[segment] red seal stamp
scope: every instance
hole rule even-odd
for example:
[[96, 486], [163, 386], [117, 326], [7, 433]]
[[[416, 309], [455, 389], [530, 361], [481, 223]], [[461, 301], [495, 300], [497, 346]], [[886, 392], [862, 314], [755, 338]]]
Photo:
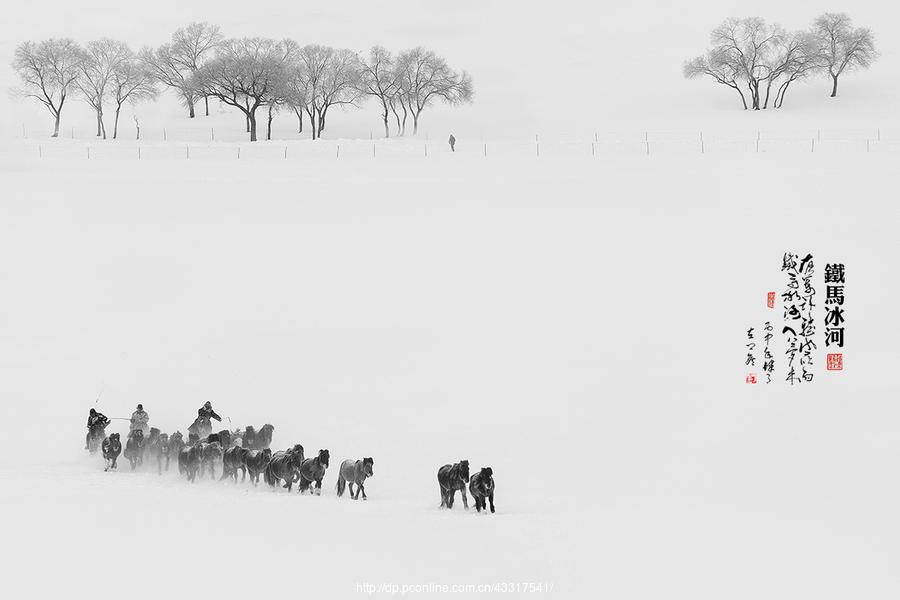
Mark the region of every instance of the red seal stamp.
[[773, 291], [767, 293], [767, 306], [769, 309], [773, 309], [775, 305], [775, 292]]
[[756, 374], [752, 373], [751, 373], [746, 376], [745, 381], [748, 384], [756, 384], [757, 382], [757, 378]]
[[827, 370], [832, 371], [837, 371], [843, 369], [843, 357], [842, 353], [830, 353], [826, 355], [826, 360]]

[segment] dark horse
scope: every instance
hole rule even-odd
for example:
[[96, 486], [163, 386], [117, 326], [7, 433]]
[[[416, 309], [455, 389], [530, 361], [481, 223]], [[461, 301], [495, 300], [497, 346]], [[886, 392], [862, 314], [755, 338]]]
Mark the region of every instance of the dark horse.
[[189, 481], [194, 482], [201, 465], [201, 449], [198, 444], [194, 446], [185, 446], [179, 451], [178, 458], [178, 463], [179, 471], [182, 475], [186, 476]]
[[274, 426], [270, 424], [265, 424], [258, 431], [252, 426], [247, 426], [242, 437], [242, 447], [253, 450], [262, 450], [270, 447], [274, 430]]
[[113, 433], [102, 441], [102, 448], [103, 456], [106, 461], [105, 471], [112, 469], [117, 469], [117, 459], [122, 450], [119, 433]]
[[168, 471], [170, 459], [174, 457], [177, 462], [180, 451], [185, 445], [181, 431], [177, 431], [168, 439], [168, 448], [166, 454], [166, 471]]
[[490, 512], [495, 513], [494, 500], [494, 481], [492, 476], [493, 472], [491, 467], [483, 467], [479, 472], [472, 476], [469, 485], [469, 490], [475, 501], [477, 511], [481, 512], [482, 509], [486, 509], [486, 498], [490, 503]]
[[[373, 468], [374, 460], [370, 457], [365, 457], [360, 460], [344, 460], [340, 467], [337, 485], [337, 496], [341, 498], [345, 489], [345, 485], [349, 486], [350, 497], [355, 500], [359, 498], [361, 492], [364, 500], [368, 499], [364, 489], [364, 483], [367, 477], [373, 476]], [[354, 496], [353, 484], [357, 484], [357, 489]]]
[[148, 438], [145, 444], [145, 453], [148, 458], [157, 460], [158, 474], [162, 474], [162, 462], [164, 451], [162, 438], [158, 428], [152, 427]]
[[244, 465], [254, 485], [258, 484], [260, 476], [265, 470], [272, 458], [272, 452], [269, 448], [262, 450], [247, 450], [244, 454]]
[[302, 445], [297, 444], [289, 450], [276, 452], [268, 463], [264, 473], [264, 477], [267, 484], [274, 488], [281, 480], [285, 481], [283, 487], [289, 491], [291, 490], [293, 483], [299, 478], [299, 469], [304, 459], [304, 450]]
[[232, 446], [232, 433], [226, 429], [216, 433], [212, 433], [206, 437], [205, 441], [209, 443], [218, 442], [222, 446], [223, 450], [226, 450]]
[[144, 439], [142, 430], [138, 428], [130, 432], [125, 447], [124, 454], [125, 458], [129, 460], [132, 472], [139, 465], [143, 464]]
[[452, 508], [454, 501], [455, 493], [457, 490], [461, 492], [464, 508], [468, 508], [465, 484], [469, 481], [469, 464], [468, 460], [462, 460], [458, 463], [445, 465], [438, 469], [438, 476], [441, 498], [441, 507]]
[[308, 459], [304, 460], [300, 466], [299, 473], [299, 481], [298, 485], [300, 493], [311, 491], [310, 486], [315, 482], [315, 495], [321, 495], [321, 485], [326, 469], [329, 465], [330, 455], [328, 449], [320, 449], [316, 458]]
[[220, 480], [227, 478], [233, 478], [235, 483], [237, 483], [237, 475], [238, 471], [242, 471], [242, 483], [246, 478], [247, 472], [244, 462], [245, 458], [245, 454], [249, 452], [247, 449], [235, 446], [225, 450], [223, 454], [223, 472]]
[[210, 479], [215, 479], [215, 464], [222, 459], [223, 451], [220, 442], [202, 442], [195, 446], [200, 448], [201, 460], [199, 475], [202, 480], [205, 471], [208, 470]]

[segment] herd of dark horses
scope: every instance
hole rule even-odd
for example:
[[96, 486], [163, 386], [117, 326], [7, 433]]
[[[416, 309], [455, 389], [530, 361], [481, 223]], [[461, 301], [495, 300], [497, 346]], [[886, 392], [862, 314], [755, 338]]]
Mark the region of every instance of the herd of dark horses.
[[[206, 476], [218, 480], [232, 480], [237, 484], [239, 472], [243, 483], [248, 477], [255, 486], [261, 477], [273, 490], [280, 486], [290, 492], [296, 483], [300, 494], [321, 495], [322, 482], [329, 466], [330, 454], [329, 449], [320, 449], [314, 458], [307, 458], [301, 443], [284, 450], [273, 452], [271, 446], [274, 426], [267, 424], [257, 430], [252, 426], [232, 431], [225, 430], [202, 437], [191, 434], [186, 442], [178, 430], [170, 436], [153, 427], [146, 437], [140, 428], [132, 430], [126, 441], [124, 455], [133, 471], [147, 463], [160, 474], [169, 469], [172, 460], [176, 461], [179, 473], [191, 483]], [[444, 465], [437, 470], [442, 508], [452, 509], [456, 492], [460, 492], [464, 507], [468, 510], [467, 486], [474, 500], [477, 511], [487, 510], [489, 504], [491, 513], [495, 512], [493, 470], [486, 466], [470, 477], [469, 462], [463, 459], [458, 463]], [[336, 487], [337, 496], [341, 497], [348, 489], [350, 498], [366, 500], [365, 480], [373, 476], [374, 459], [365, 457], [357, 460], [349, 459], [341, 462]], [[117, 461], [123, 451], [119, 433], [103, 436], [101, 447], [106, 464], [104, 471], [117, 469]]]

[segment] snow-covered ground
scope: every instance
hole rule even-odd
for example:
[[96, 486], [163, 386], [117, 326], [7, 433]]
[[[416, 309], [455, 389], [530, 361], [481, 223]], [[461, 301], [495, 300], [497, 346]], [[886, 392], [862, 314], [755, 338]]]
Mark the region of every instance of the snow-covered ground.
[[[0, 392], [7, 420], [0, 470], [5, 584], [18, 597], [85, 596], [93, 589], [130, 597], [272, 594], [360, 597], [359, 585], [550, 583], [558, 597], [662, 598], [894, 598], [900, 589], [896, 571], [900, 492], [895, 328], [897, 225], [895, 156], [876, 153], [769, 153], [490, 158], [440, 149], [427, 157], [346, 155], [342, 160], [52, 160], [8, 152], [0, 165], [4, 196], [0, 208]], [[198, 406], [209, 399], [233, 426], [275, 424], [274, 447], [329, 448], [333, 457], [321, 498], [207, 481], [191, 485], [170, 474], [108, 472], [81, 451], [84, 419], [96, 407], [110, 417], [127, 417], [140, 401], [163, 431], [185, 430]], [[846, 371], [826, 374], [820, 350], [813, 384], [744, 385], [743, 335], [766, 317], [765, 292], [782, 286], [781, 254], [813, 252], [819, 270], [833, 260], [848, 265]], [[438, 509], [437, 467], [463, 458], [495, 470], [497, 514]], [[336, 469], [343, 458], [375, 457], [366, 503], [335, 498]]]

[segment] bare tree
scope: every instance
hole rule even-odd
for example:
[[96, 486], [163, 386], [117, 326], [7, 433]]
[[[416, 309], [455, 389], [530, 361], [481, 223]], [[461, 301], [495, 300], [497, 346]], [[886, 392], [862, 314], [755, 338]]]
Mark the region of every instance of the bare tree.
[[878, 56], [875, 46], [873, 33], [867, 28], [853, 28], [851, 19], [846, 13], [824, 13], [813, 22], [813, 31], [819, 46], [819, 53], [823, 69], [827, 71], [833, 81], [831, 97], [837, 96], [838, 79], [843, 72], [859, 68], [868, 68]]
[[70, 90], [75, 84], [81, 72], [80, 64], [82, 56], [79, 46], [72, 39], [56, 39], [52, 38], [39, 43], [25, 42], [17, 46], [11, 66], [20, 77], [21, 87], [12, 90], [13, 94], [36, 99], [46, 107], [54, 119], [54, 128], [52, 137], [58, 137], [59, 133], [61, 114]]
[[[222, 42], [223, 38], [219, 27], [205, 22], [193, 22], [186, 27], [176, 30], [172, 36], [172, 50], [174, 59], [192, 74], [196, 74], [206, 61], [214, 55], [215, 48]], [[208, 95], [204, 95], [205, 115], [209, 117], [209, 108]]]
[[116, 70], [120, 68], [122, 62], [127, 60], [131, 53], [125, 43], [107, 38], [89, 42], [85, 47], [80, 64], [81, 70], [81, 76], [75, 81], [78, 89], [86, 102], [94, 109], [97, 123], [97, 137], [107, 138], [104, 119], [104, 103], [110, 91], [111, 81]]
[[432, 51], [418, 47], [401, 53], [398, 59], [398, 67], [401, 71], [403, 92], [413, 118], [413, 134], [417, 133], [421, 114], [425, 108], [431, 105], [437, 100], [453, 105], [471, 102], [474, 94], [472, 79], [465, 71], [457, 72], [450, 68], [444, 59]]
[[319, 45], [306, 45], [300, 51], [299, 61], [302, 75], [306, 78], [305, 85], [308, 96], [306, 111], [310, 121], [313, 140], [319, 138], [326, 125], [327, 112], [334, 105], [354, 105], [361, 95], [360, 86], [361, 72], [357, 55], [350, 50], [333, 48]]
[[713, 52], [722, 54], [726, 60], [740, 69], [742, 78], [749, 89], [752, 108], [758, 111], [762, 106], [760, 96], [760, 86], [773, 77], [772, 59], [786, 34], [779, 25], [771, 25], [759, 17], [737, 19], [728, 19], [712, 31], [711, 38]]
[[715, 82], [733, 89], [739, 94], [744, 110], [748, 108], [746, 99], [741, 88], [741, 79], [743, 71], [740, 66], [730, 60], [728, 54], [717, 50], [710, 50], [706, 56], [701, 56], [685, 62], [683, 69], [684, 76], [689, 79], [705, 76], [712, 78]]
[[176, 91], [183, 105], [187, 108], [189, 118], [195, 118], [195, 104], [202, 94], [195, 88], [194, 73], [182, 65], [174, 51], [171, 44], [165, 44], [156, 49], [145, 48], [140, 52], [140, 57], [153, 75], [157, 82]]
[[279, 90], [283, 88], [285, 77], [284, 49], [281, 44], [273, 40], [264, 38], [244, 38], [227, 40], [220, 45], [214, 58], [200, 69], [197, 75], [197, 88], [204, 93], [215, 97], [224, 103], [237, 108], [244, 114], [249, 127], [250, 141], [257, 141], [257, 127], [256, 112], [260, 106], [267, 105], [278, 97]]
[[389, 111], [393, 111], [396, 117], [394, 106], [395, 98], [401, 90], [400, 83], [402, 75], [395, 65], [391, 53], [383, 47], [375, 46], [371, 48], [368, 58], [360, 60], [361, 76], [359, 82], [361, 92], [377, 99], [381, 106], [385, 137], [389, 139]]
[[298, 119], [298, 133], [303, 133], [303, 115], [307, 108], [309, 97], [308, 85], [309, 81], [305, 67], [301, 60], [302, 49], [298, 43], [291, 39], [284, 39], [281, 43], [283, 47], [284, 63], [284, 77], [281, 83], [280, 95], [282, 96], [282, 105], [286, 106], [292, 110]]
[[110, 83], [111, 95], [116, 107], [113, 134], [113, 139], [117, 139], [118, 124], [122, 106], [127, 102], [134, 104], [140, 101], [154, 99], [158, 92], [153, 74], [143, 62], [137, 59], [135, 55], [129, 51], [128, 56], [114, 69]]

